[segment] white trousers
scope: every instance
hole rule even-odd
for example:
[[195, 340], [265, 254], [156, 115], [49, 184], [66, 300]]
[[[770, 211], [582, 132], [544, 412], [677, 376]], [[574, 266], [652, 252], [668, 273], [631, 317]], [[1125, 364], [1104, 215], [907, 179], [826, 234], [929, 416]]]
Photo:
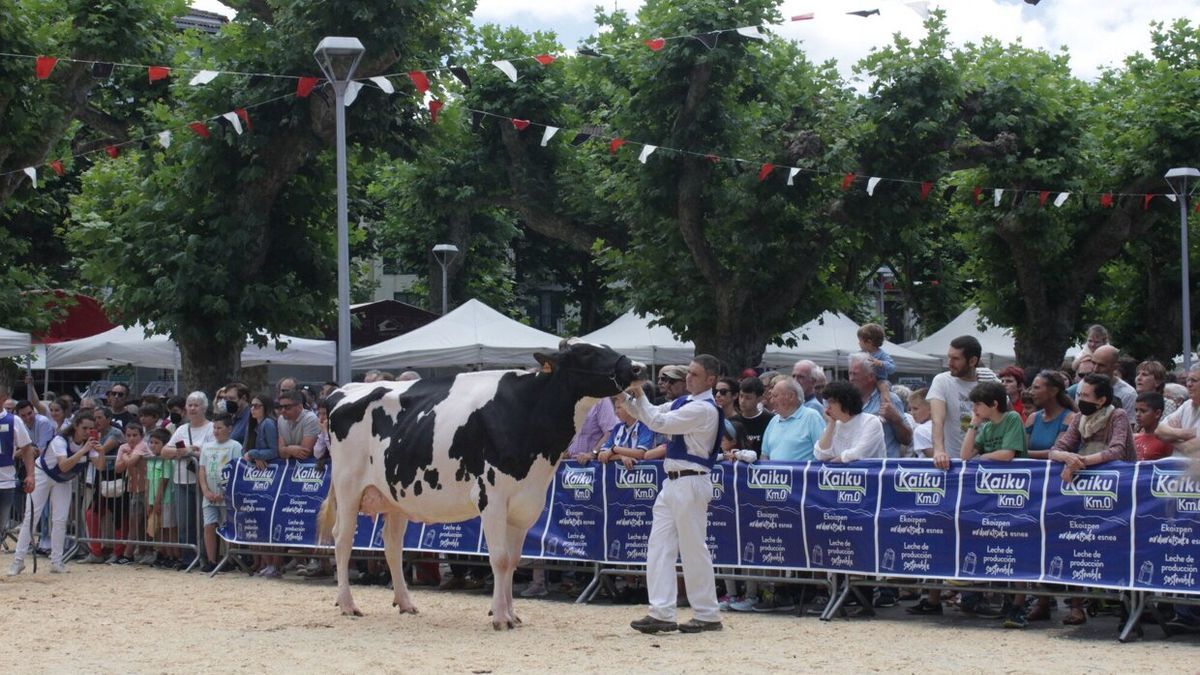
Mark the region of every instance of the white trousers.
[[647, 581], [651, 617], [666, 621], [676, 621], [677, 587], [675, 567], [677, 557], [682, 560], [686, 593], [696, 619], [703, 621], [720, 621], [715, 582], [714, 566], [706, 543], [707, 507], [712, 497], [712, 484], [707, 475], [665, 480], [653, 506], [653, 520], [648, 544]]
[[51, 512], [51, 564], [62, 564], [64, 551], [67, 521], [70, 509], [73, 481], [61, 483], [55, 481], [44, 474], [39, 468], [35, 472], [35, 490], [27, 497], [25, 519], [21, 526], [16, 549], [13, 560], [15, 564], [22, 562], [30, 546], [31, 536], [30, 524], [37, 527], [43, 510], [49, 501]]

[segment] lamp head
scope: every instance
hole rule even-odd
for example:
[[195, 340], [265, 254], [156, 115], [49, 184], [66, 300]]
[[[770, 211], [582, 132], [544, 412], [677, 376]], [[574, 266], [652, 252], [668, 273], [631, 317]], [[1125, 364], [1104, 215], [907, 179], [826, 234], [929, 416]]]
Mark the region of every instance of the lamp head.
[[350, 80], [365, 50], [360, 40], [354, 37], [339, 37], [329, 36], [322, 39], [313, 52], [314, 57], [327, 79], [334, 81]]

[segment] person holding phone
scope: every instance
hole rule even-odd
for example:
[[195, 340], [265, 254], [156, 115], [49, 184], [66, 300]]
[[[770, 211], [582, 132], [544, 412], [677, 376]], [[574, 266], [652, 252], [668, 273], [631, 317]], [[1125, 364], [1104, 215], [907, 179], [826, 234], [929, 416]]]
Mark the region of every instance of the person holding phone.
[[99, 439], [92, 413], [88, 411], [80, 411], [62, 433], [53, 440], [48, 449], [36, 459], [34, 471], [34, 486], [26, 504], [27, 516], [21, 527], [16, 550], [7, 575], [16, 577], [24, 568], [24, 558], [29, 549], [32, 535], [29, 525], [38, 523], [42, 511], [49, 501], [51, 512], [51, 573], [66, 572], [63, 560], [67, 518], [69, 513], [73, 480], [87, 468], [89, 458], [101, 457]]
[[182, 567], [187, 568], [194, 561], [199, 548], [197, 513], [199, 491], [197, 485], [197, 464], [202, 447], [215, 442], [212, 423], [205, 416], [209, 403], [207, 395], [199, 390], [188, 395], [185, 405], [185, 417], [176, 429], [162, 454], [163, 458], [176, 460], [173, 480], [174, 492], [175, 523], [179, 533], [179, 544], [197, 547], [192, 551], [185, 550], [182, 556]]

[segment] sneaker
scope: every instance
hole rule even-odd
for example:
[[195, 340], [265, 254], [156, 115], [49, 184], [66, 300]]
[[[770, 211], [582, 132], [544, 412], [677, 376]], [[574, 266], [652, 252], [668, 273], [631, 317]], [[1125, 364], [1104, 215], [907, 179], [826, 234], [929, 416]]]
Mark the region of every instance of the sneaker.
[[63, 574], [67, 573], [67, 569], [63, 563], [56, 564], [51, 564], [50, 572], [54, 574]]
[[145, 565], [154, 565], [157, 561], [157, 556], [153, 553], [149, 553], [138, 560], [138, 564]]
[[274, 578], [277, 574], [277, 569], [273, 566], [269, 565], [264, 567], [257, 572], [256, 576], [267, 578]]
[[547, 596], [549, 592], [546, 586], [540, 583], [531, 583], [520, 593], [520, 597], [527, 598]]
[[648, 615], [641, 619], [631, 622], [631, 627], [640, 632], [648, 634], [653, 634], [663, 632], [669, 632], [678, 630], [679, 626], [676, 622], [661, 620]]
[[121, 556], [116, 559], [115, 564], [118, 565], [129, 565], [134, 564], [134, 560], [132, 558], [125, 556]]
[[917, 604], [906, 609], [907, 613], [915, 615], [943, 615], [943, 608], [941, 604], [933, 604], [922, 598]]
[[795, 603], [790, 594], [784, 594], [776, 593], [774, 599], [774, 611], [785, 612], [790, 611], [794, 611], [795, 607]]
[[104, 557], [88, 553], [85, 558], [80, 562], [83, 564], [102, 564], [106, 561]]
[[1027, 620], [1023, 608], [1018, 607], [1009, 612], [1003, 622], [1003, 627], [1007, 629], [1024, 629], [1027, 625]]
[[7, 576], [16, 576], [20, 574], [25, 568], [23, 561], [14, 561], [10, 566], [7, 573]]
[[890, 608], [898, 605], [898, 600], [896, 594], [893, 592], [888, 592], [880, 591], [876, 598], [874, 600], [872, 605], [876, 608]]
[[775, 598], [768, 596], [753, 605], [752, 611], [760, 613], [764, 613], [776, 611], [777, 607]]
[[104, 561], [104, 563], [109, 565], [118, 564], [119, 557], [114, 553], [108, 556]]
[[694, 633], [714, 631], [719, 631], [723, 630], [723, 623], [720, 621], [702, 621], [694, 618], [686, 622], [678, 625], [678, 630], [682, 633]]
[[737, 612], [750, 612], [755, 610], [755, 607], [758, 602], [754, 597], [748, 597], [735, 601], [730, 604], [730, 610]]
[[964, 594], [960, 604], [960, 608], [962, 612], [982, 617], [995, 618], [1002, 616], [1002, 612], [993, 607], [983, 595], [978, 593]]
[[726, 596], [722, 596], [718, 602], [718, 607], [719, 611], [731, 611], [732, 605], [741, 600], [741, 598]]

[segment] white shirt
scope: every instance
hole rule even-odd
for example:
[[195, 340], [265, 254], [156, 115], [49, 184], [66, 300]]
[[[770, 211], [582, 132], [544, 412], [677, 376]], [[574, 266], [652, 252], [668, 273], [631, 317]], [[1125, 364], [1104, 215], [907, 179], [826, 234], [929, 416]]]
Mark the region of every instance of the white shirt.
[[836, 458], [845, 463], [868, 458], [885, 458], [887, 454], [882, 422], [877, 415], [866, 413], [859, 413], [846, 422], [836, 421], [830, 447], [822, 447], [819, 440], [814, 450], [816, 458], [822, 461], [828, 461]]
[[[193, 427], [188, 423], [181, 424], [175, 431], [167, 445], [173, 449], [180, 440], [187, 446], [197, 446], [202, 448], [207, 445], [216, 443], [215, 437], [212, 430], [212, 423], [206, 421], [201, 427]], [[196, 480], [196, 472], [188, 470], [189, 462], [176, 460], [174, 482], [178, 484], [194, 484]], [[193, 462], [192, 467], [197, 466]]]
[[[0, 468], [0, 489], [9, 489], [17, 487], [16, 476], [16, 463], [21, 456], [20, 451], [24, 448], [33, 444], [27, 429], [22, 420], [14, 414], [11, 417], [13, 425], [13, 435], [14, 465]], [[6, 425], [0, 425], [0, 432], [7, 432]]]
[[970, 381], [954, 377], [948, 372], [940, 373], [934, 377], [926, 397], [928, 401], [940, 400], [944, 402], [946, 411], [943, 429], [944, 451], [952, 458], [960, 457], [963, 440], [973, 414], [973, 406], [969, 399], [970, 392], [979, 382], [996, 381], [995, 374], [990, 370], [983, 368], [976, 368], [976, 380]]
[[918, 457], [925, 457], [926, 450], [931, 450], [933, 446], [932, 435], [932, 420], [926, 420], [926, 422], [916, 425], [913, 429], [913, 437], [911, 445], [911, 449], [913, 454]]
[[[673, 435], [682, 435], [688, 453], [704, 460], [713, 454], [718, 422], [718, 412], [716, 406], [710, 403], [692, 404], [691, 402], [714, 401], [710, 390], [688, 398], [690, 402], [675, 410], [671, 410], [674, 401], [655, 407], [643, 396], [636, 397], [633, 405], [629, 406], [631, 414], [655, 432]], [[669, 471], [697, 470], [708, 471], [708, 465], [667, 458], [664, 462], [664, 470]]]
[[1197, 406], [1190, 398], [1184, 400], [1182, 404], [1172, 413], [1163, 420], [1163, 423], [1172, 428], [1185, 429], [1193, 429], [1200, 435], [1200, 406]]

